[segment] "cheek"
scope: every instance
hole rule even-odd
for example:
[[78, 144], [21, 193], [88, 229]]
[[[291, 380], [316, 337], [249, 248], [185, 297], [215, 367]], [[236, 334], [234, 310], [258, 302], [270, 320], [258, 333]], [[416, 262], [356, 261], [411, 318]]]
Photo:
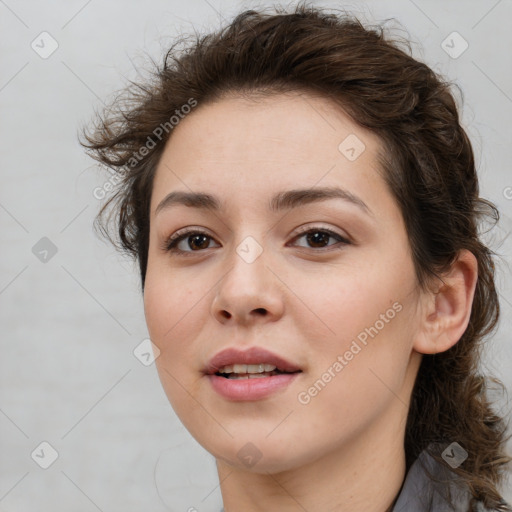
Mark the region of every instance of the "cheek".
[[[294, 291], [298, 297], [305, 297], [304, 304], [308, 305], [307, 317], [304, 321], [304, 326], [310, 333], [309, 340], [317, 342], [315, 347], [317, 351], [319, 346], [329, 347], [335, 351], [342, 351], [359, 334], [363, 343], [365, 336], [369, 338], [368, 330], [375, 334], [375, 324], [378, 332], [389, 332], [391, 324], [396, 324], [395, 318], [402, 314], [396, 309], [403, 309], [403, 300], [409, 284], [404, 273], [395, 275], [383, 264], [364, 265], [362, 261], [360, 267], [353, 266], [341, 269], [330, 269], [322, 280], [309, 277], [295, 280]], [[319, 333], [323, 339], [318, 341]], [[297, 314], [297, 319], [303, 318]], [[315, 334], [313, 327], [317, 329]]]
[[[166, 370], [181, 381], [187, 378], [187, 370], [190, 378], [193, 370], [198, 364], [197, 346], [194, 354], [194, 344], [190, 342], [200, 336], [201, 327], [206, 320], [198, 317], [198, 312], [204, 310], [201, 306], [201, 299], [206, 300], [206, 298], [190, 287], [185, 286], [180, 280], [167, 278], [165, 271], [159, 272], [149, 272], [146, 278], [144, 294], [144, 307], [146, 322], [151, 339], [160, 350], [160, 355], [156, 361], [159, 371]], [[171, 379], [168, 384], [173, 384]]]
[[[405, 262], [386, 262], [382, 258], [372, 266], [367, 266], [367, 272], [359, 272], [355, 269], [342, 275], [334, 273], [337, 277], [328, 281], [328, 285], [308, 295], [308, 300], [316, 314], [315, 322], [304, 322], [300, 330], [307, 332], [305, 339], [309, 340], [308, 361], [312, 362], [307, 385], [314, 386], [309, 394], [307, 388], [303, 390], [309, 395], [319, 393], [311, 401], [327, 403], [331, 401], [338, 402], [341, 408], [366, 408], [371, 404], [378, 405], [383, 396], [393, 396], [389, 389], [396, 391], [402, 386], [412, 348], [411, 322], [413, 305], [408, 296], [414, 277], [412, 266]], [[312, 327], [329, 326], [319, 331]]]
[[[379, 322], [375, 331], [375, 319], [367, 330], [357, 328], [353, 331], [356, 335], [339, 338], [323, 348], [321, 358], [311, 371], [296, 397], [298, 406], [302, 411], [303, 425], [310, 424], [327, 437], [352, 437], [364, 430], [392, 405], [401, 409], [401, 404], [397, 400], [407, 403], [407, 398], [403, 392], [410, 354], [406, 322], [399, 316], [405, 313], [403, 309], [378, 331]], [[356, 320], [346, 317], [346, 322]]]
[[144, 293], [144, 308], [147, 326], [150, 333], [157, 340], [162, 341], [164, 350], [170, 340], [176, 337], [176, 332], [180, 331], [189, 320], [187, 316], [201, 297], [190, 285], [190, 280], [179, 278], [179, 274], [173, 275], [162, 265], [157, 265], [149, 263], [146, 277]]
[[147, 327], [152, 341], [161, 351], [155, 363], [164, 392], [173, 408], [185, 422], [190, 415], [190, 394], [195, 396], [197, 383], [197, 373], [193, 371], [198, 365], [197, 353], [191, 340], [198, 335], [201, 323], [194, 314], [194, 305], [198, 306], [198, 296], [172, 279], [163, 279], [164, 272], [160, 272], [160, 276], [156, 272], [147, 274], [144, 295], [144, 307]]

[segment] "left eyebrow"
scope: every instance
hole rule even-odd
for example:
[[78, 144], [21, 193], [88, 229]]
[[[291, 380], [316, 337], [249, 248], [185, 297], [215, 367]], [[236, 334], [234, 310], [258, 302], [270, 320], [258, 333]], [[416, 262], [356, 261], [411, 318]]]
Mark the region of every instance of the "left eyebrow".
[[[272, 197], [269, 202], [268, 207], [271, 212], [278, 212], [295, 208], [308, 204], [334, 199], [340, 199], [355, 205], [368, 215], [374, 216], [374, 214], [363, 200], [345, 189], [338, 187], [313, 187], [315, 188], [296, 189], [279, 192]], [[202, 192], [175, 191], [168, 194], [158, 205], [155, 211], [155, 216], [161, 211], [177, 205], [183, 205], [191, 208], [204, 209], [208, 209], [214, 211], [220, 211], [225, 207], [218, 197]]]

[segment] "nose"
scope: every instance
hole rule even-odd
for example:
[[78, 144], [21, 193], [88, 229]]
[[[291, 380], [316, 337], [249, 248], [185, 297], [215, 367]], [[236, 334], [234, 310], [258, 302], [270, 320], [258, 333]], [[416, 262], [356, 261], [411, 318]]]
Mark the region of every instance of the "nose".
[[234, 251], [228, 263], [228, 269], [223, 278], [219, 281], [211, 307], [212, 316], [221, 323], [226, 324], [232, 323], [246, 326], [256, 322], [276, 321], [282, 316], [284, 309], [285, 286], [276, 271], [267, 266], [268, 261], [264, 251], [255, 259], [247, 258], [243, 251], [238, 252]]

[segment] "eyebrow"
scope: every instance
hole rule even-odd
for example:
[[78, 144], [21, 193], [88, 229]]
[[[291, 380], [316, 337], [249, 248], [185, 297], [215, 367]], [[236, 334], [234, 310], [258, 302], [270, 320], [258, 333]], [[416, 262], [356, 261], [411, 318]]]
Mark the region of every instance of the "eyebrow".
[[[308, 204], [324, 201], [331, 199], [341, 199], [357, 206], [365, 213], [374, 216], [367, 204], [362, 199], [348, 191], [339, 187], [313, 187], [315, 188], [296, 189], [279, 192], [272, 197], [269, 202], [268, 207], [271, 212], [278, 212], [295, 208]], [[155, 216], [161, 211], [177, 205], [183, 205], [192, 208], [220, 211], [224, 208], [223, 204], [219, 198], [208, 193], [200, 192], [175, 191], [168, 194], [158, 205], [155, 211]]]

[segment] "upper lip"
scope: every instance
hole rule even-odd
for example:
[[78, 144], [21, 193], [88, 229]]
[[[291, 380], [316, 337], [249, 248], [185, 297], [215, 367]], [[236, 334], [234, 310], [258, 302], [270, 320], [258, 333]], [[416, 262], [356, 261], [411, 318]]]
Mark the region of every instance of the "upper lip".
[[236, 348], [228, 348], [219, 352], [212, 357], [204, 370], [206, 374], [215, 374], [222, 368], [229, 365], [238, 364], [270, 364], [275, 366], [280, 370], [287, 372], [291, 372], [302, 371], [297, 365], [261, 347], [253, 347], [243, 351]]

